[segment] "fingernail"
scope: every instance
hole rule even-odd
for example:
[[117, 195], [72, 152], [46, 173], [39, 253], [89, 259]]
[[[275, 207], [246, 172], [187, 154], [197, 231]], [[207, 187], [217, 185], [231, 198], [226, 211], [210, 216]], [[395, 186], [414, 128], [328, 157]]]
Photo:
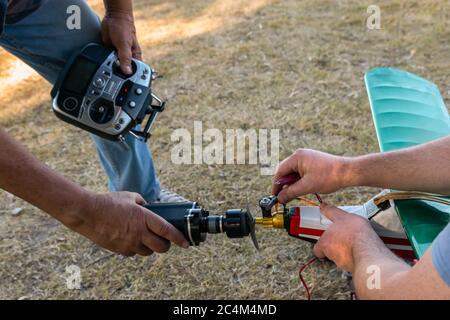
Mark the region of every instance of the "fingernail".
[[189, 241], [188, 243], [187, 241], [183, 243], [182, 247], [186, 249], [188, 249], [190, 246]]
[[131, 74], [132, 72], [131, 67], [130, 66], [126, 66], [125, 69], [125, 70], [127, 74]]

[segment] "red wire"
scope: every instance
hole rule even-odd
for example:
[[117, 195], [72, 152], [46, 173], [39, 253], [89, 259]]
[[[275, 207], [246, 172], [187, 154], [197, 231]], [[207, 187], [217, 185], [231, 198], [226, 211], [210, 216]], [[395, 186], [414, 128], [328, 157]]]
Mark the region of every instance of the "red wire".
[[300, 267], [299, 272], [299, 278], [304, 288], [305, 288], [307, 300], [311, 300], [311, 294], [308, 286], [306, 282], [303, 277], [302, 272], [309, 266], [317, 260], [317, 258], [315, 257], [311, 259], [306, 263]]
[[319, 194], [316, 193], [315, 195], [319, 203], [322, 204], [323, 200], [322, 202], [322, 199]]
[[[305, 269], [317, 260], [317, 257], [315, 257], [311, 259], [306, 263], [300, 267], [299, 272], [299, 278], [306, 292], [306, 294], [307, 300], [311, 300], [311, 294], [308, 286], [302, 274]], [[319, 194], [314, 194], [316, 197], [319, 203], [322, 204], [322, 199]]]

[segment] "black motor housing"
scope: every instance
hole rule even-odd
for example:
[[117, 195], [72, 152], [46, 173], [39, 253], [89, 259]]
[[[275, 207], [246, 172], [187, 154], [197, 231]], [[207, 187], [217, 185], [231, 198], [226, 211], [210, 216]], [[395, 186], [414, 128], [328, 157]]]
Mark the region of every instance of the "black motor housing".
[[250, 235], [252, 226], [251, 227], [252, 220], [248, 219], [249, 214], [246, 209], [231, 209], [226, 211], [224, 215], [210, 215], [208, 211], [202, 208], [195, 202], [187, 202], [169, 203], [153, 203], [144, 205], [144, 207], [165, 219], [173, 225], [184, 234], [187, 240], [193, 245], [198, 245], [206, 240], [207, 233], [226, 233], [229, 238], [242, 238]]

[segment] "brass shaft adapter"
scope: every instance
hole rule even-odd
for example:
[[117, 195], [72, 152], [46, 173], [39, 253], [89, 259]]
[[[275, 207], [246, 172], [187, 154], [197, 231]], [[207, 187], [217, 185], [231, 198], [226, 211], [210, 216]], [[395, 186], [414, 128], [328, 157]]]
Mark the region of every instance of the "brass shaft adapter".
[[275, 213], [270, 217], [257, 217], [256, 219], [256, 223], [257, 225], [261, 225], [266, 228], [270, 228], [283, 229], [284, 227], [284, 219], [283, 214], [279, 213]]

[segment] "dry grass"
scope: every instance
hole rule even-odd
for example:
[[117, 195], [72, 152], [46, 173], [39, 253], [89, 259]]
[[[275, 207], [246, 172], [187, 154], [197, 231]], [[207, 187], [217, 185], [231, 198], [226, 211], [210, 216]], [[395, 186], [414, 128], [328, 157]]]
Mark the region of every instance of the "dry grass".
[[[170, 133], [177, 128], [192, 129], [194, 120], [203, 120], [204, 127], [227, 128], [281, 128], [281, 157], [286, 156], [297, 147], [315, 148], [339, 154], [353, 155], [378, 151], [362, 77], [366, 71], [375, 66], [397, 66], [422, 75], [438, 83], [448, 104], [448, 79], [450, 42], [448, 1], [410, 1], [392, 0], [378, 1], [382, 11], [382, 31], [368, 31], [364, 24], [366, 8], [372, 1], [293, 0], [275, 1], [266, 0], [250, 1], [213, 0], [145, 1], [136, 1], [139, 32], [146, 59], [164, 76], [156, 85], [157, 92], [170, 100], [169, 108], [158, 121], [151, 143], [160, 177], [166, 186], [217, 211], [245, 205], [245, 193], [253, 204], [269, 191], [270, 179], [259, 175], [257, 166], [176, 166], [170, 162]], [[0, 198], [0, 298], [97, 298], [136, 299], [159, 298], [303, 299], [304, 293], [298, 282], [297, 267], [311, 256], [311, 245], [290, 238], [281, 231], [257, 231], [263, 251], [257, 254], [248, 240], [232, 241], [223, 236], [210, 237], [206, 245], [186, 251], [174, 248], [167, 254], [143, 258], [124, 258], [113, 256], [63, 227], [45, 214], [2, 191]], [[58, 121], [50, 111], [49, 86], [35, 75], [12, 81], [9, 77], [18, 66], [13, 58], [1, 52], [0, 124], [47, 164], [90, 189], [104, 192], [106, 182], [87, 134]], [[317, 299], [346, 299], [349, 291], [342, 273], [330, 264], [314, 264], [307, 272], [307, 281], [314, 286], [313, 297]], [[326, 197], [332, 203], [359, 203], [371, 195], [372, 189], [352, 189]], [[71, 292], [65, 285], [65, 268], [72, 263], [82, 267], [83, 289]], [[25, 208], [18, 216], [10, 213], [16, 208]], [[100, 10], [100, 1], [94, 1], [95, 9]], [[9, 91], [5, 95], [5, 82]]]

